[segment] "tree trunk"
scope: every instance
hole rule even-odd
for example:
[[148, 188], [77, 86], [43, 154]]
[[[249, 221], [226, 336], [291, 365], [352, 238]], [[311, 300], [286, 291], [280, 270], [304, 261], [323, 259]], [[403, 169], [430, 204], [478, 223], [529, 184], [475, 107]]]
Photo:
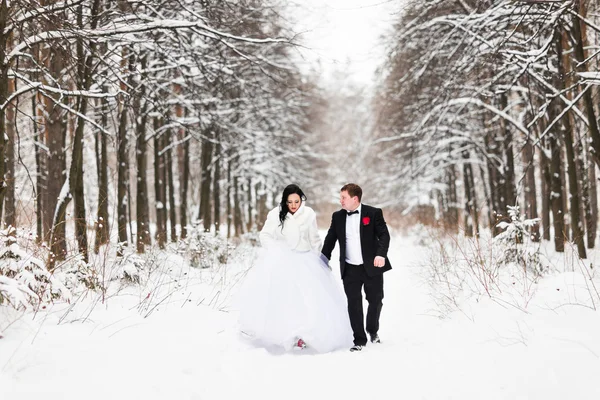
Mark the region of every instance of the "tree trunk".
[[239, 177], [235, 175], [234, 180], [234, 218], [235, 236], [238, 237], [243, 234], [243, 227], [242, 212], [241, 208], [239, 191], [240, 187], [239, 181]]
[[182, 168], [180, 178], [180, 186], [181, 190], [180, 199], [180, 213], [181, 235], [181, 239], [186, 239], [188, 234], [187, 209], [187, 203], [190, 174], [190, 157], [189, 152], [190, 142], [189, 138], [186, 138], [186, 132], [184, 129], [180, 129], [179, 137], [182, 142]]
[[[43, 109], [44, 142], [47, 151], [43, 160], [44, 183], [43, 200], [43, 230], [45, 235], [44, 239], [50, 243], [50, 260], [64, 260], [67, 252], [65, 237], [64, 215], [59, 215], [55, 218], [57, 207], [65, 179], [66, 170], [65, 153], [66, 136], [68, 127], [67, 123], [66, 112], [61, 105], [68, 105], [68, 100], [58, 93], [43, 93]], [[59, 84], [68, 87], [66, 70], [68, 58], [67, 43], [50, 42], [42, 45], [40, 52], [41, 58], [38, 62], [46, 67], [46, 73], [41, 76], [43, 84], [55, 85]], [[47, 19], [44, 23], [43, 29], [54, 31], [62, 28], [62, 20], [66, 17], [65, 13], [56, 13], [52, 19]]]
[[594, 234], [590, 234], [592, 211], [592, 204], [589, 178], [590, 174], [587, 172], [586, 163], [590, 158], [589, 147], [584, 139], [580, 139], [575, 146], [576, 159], [576, 163], [579, 176], [582, 212], [581, 217], [584, 234], [588, 242], [587, 247], [592, 249], [594, 245]]
[[456, 169], [454, 163], [446, 168], [446, 205], [445, 228], [450, 232], [455, 233], [459, 233], [459, 218], [458, 197], [456, 183]]
[[[146, 87], [144, 83], [147, 74], [144, 72], [140, 84], [140, 93], [136, 94], [134, 98], [134, 109], [138, 117], [136, 119], [136, 135], [137, 183], [136, 188], [137, 192], [136, 197], [136, 249], [138, 253], [145, 253], [145, 245], [151, 245], [151, 241], [149, 217], [149, 208], [147, 178], [147, 143], [146, 139], [147, 131], [147, 112]], [[140, 59], [141, 70], [145, 71], [147, 67], [147, 60], [145, 56]]]
[[[9, 66], [6, 60], [6, 56], [10, 41], [10, 35], [6, 30], [6, 26], [10, 18], [7, 0], [0, 0], [0, 101], [4, 102], [9, 97], [9, 83], [8, 72]], [[6, 108], [0, 108], [0, 222], [2, 219], [3, 206], [7, 188], [10, 182], [7, 182], [6, 169], [4, 161], [6, 157], [7, 144], [6, 141], [7, 132], [6, 119]]]
[[[586, 228], [588, 248], [595, 248], [595, 240], [597, 232], [597, 215], [598, 203], [597, 196], [596, 167], [590, 144], [587, 138], [582, 140], [583, 144], [585, 159], [584, 163], [587, 163], [587, 168], [583, 167], [581, 171], [588, 171], [587, 181], [588, 183], [588, 195], [589, 203], [586, 207]], [[587, 59], [590, 55], [590, 41], [588, 40], [587, 27], [586, 23], [581, 20], [578, 26], [580, 27], [579, 36], [581, 40], [576, 40], [579, 44], [577, 59], [583, 56], [583, 59]], [[593, 92], [590, 92], [587, 99], [583, 98], [586, 103], [586, 110], [588, 115], [588, 119], [592, 118], [590, 130], [595, 128], [597, 132], [599, 127], [595, 116], [597, 112], [591, 99], [595, 98]], [[579, 1], [579, 14], [583, 19], [587, 18], [588, 12], [587, 2], [583, 1]], [[587, 65], [579, 65], [583, 71], [591, 69]], [[593, 70], [598, 70], [598, 64], [596, 58], [596, 65], [591, 68]], [[600, 133], [598, 133], [595, 138], [600, 139]], [[595, 86], [588, 90], [598, 89]], [[578, 36], [576, 31], [574, 36]]]
[[177, 242], [177, 237], [176, 226], [177, 222], [176, 215], [176, 209], [174, 189], [172, 146], [173, 146], [172, 139], [172, 133], [170, 129], [167, 129], [163, 140], [165, 141], [167, 148], [166, 152], [165, 175], [167, 179], [168, 193], [168, 204], [170, 235], [171, 242]]
[[588, 244], [588, 248], [595, 248], [595, 239], [597, 235], [598, 204], [597, 194], [596, 165], [590, 156], [587, 161], [588, 169], [589, 194], [590, 196], [590, 214], [586, 217], [587, 225]]
[[[73, 194], [75, 214], [75, 230], [78, 247], [79, 252], [84, 262], [88, 262], [87, 220], [84, 193], [83, 166], [84, 120], [81, 116], [77, 118], [77, 124], [75, 132], [69, 177], [70, 181], [69, 185], [71, 193]], [[78, 100], [78, 111], [83, 117], [87, 112], [87, 99], [81, 96]]]
[[[51, 237], [52, 253], [56, 254], [55, 243], [55, 230], [63, 220], [69, 202], [72, 196], [74, 201], [75, 221], [75, 233], [79, 252], [84, 262], [88, 263], [87, 219], [85, 205], [83, 171], [83, 157], [84, 137], [85, 117], [87, 113], [88, 102], [86, 97], [79, 96], [76, 107], [78, 114], [76, 122], [71, 161], [68, 178], [68, 194], [62, 198], [57, 206]], [[88, 91], [92, 82], [92, 70], [96, 44], [93, 40], [89, 45], [89, 54], [85, 54], [83, 39], [79, 37], [76, 44], [77, 52], [77, 69], [78, 75], [77, 84], [80, 91]], [[96, 29], [100, 4], [100, 0], [94, 0], [91, 12], [91, 29]], [[79, 5], [77, 15], [77, 24], [83, 30], [83, 6]], [[49, 263], [49, 269], [53, 269], [54, 256]]]
[[547, 148], [546, 143], [546, 138], [542, 138], [540, 145], [541, 147], [539, 153], [541, 176], [541, 190], [542, 212], [542, 229], [543, 239], [549, 241], [550, 239], [550, 216], [551, 190], [552, 182], [550, 170], [551, 160], [547, 158], [546, 153]]
[[213, 185], [213, 195], [214, 213], [215, 235], [218, 235], [220, 230], [221, 212], [221, 196], [220, 191], [221, 169], [221, 153], [220, 132], [220, 128], [216, 128], [215, 133], [216, 144], [215, 145], [214, 170]]
[[[204, 139], [202, 142], [201, 159], [201, 175], [200, 198], [200, 211], [199, 215], [203, 222], [204, 231], [210, 231], [211, 223], [210, 187], [211, 183], [212, 142], [208, 139]], [[212, 137], [211, 130], [212, 132], [212, 126], [205, 130], [205, 134], [208, 138]]]
[[561, 153], [555, 134], [551, 134], [549, 140], [551, 155], [551, 198], [552, 214], [554, 233], [555, 251], [560, 252], [564, 252], [564, 244], [566, 241], [566, 236], [564, 219], [563, 196], [562, 197], [563, 190], [561, 176], [563, 173]]
[[[66, 169], [66, 160], [63, 152], [65, 148], [67, 123], [65, 113], [60, 109], [53, 112], [50, 120], [46, 120], [46, 141], [48, 152], [46, 164], [48, 172], [46, 182], [46, 196], [43, 203], [47, 209], [45, 209], [45, 229], [50, 246], [51, 251], [50, 258], [50, 265], [54, 265], [54, 261], [60, 261], [65, 259], [67, 254], [66, 237], [65, 214], [59, 212], [59, 202], [64, 180], [64, 173]], [[51, 100], [46, 97], [44, 102], [46, 110], [51, 109], [54, 104]]]
[[564, 119], [565, 129], [563, 136], [564, 137], [568, 167], [568, 174], [570, 197], [570, 206], [571, 226], [573, 234], [573, 240], [577, 246], [580, 258], [587, 258], [584, 239], [583, 225], [581, 221], [579, 200], [580, 196], [578, 173], [575, 158], [572, 136], [572, 128], [568, 119], [568, 115], [565, 115]]
[[[45, 186], [43, 202], [44, 207], [43, 212], [45, 238], [50, 244], [52, 261], [65, 260], [67, 249], [65, 235], [64, 215], [59, 215], [55, 218], [58, 203], [65, 180], [66, 162], [64, 153], [66, 144], [67, 122], [66, 113], [60, 105], [61, 101], [68, 101], [57, 94], [46, 94], [43, 99], [45, 120], [44, 124], [45, 130], [45, 142], [47, 151], [44, 164], [45, 178]], [[42, 53], [50, 75], [55, 78], [63, 75], [67, 57], [64, 52], [57, 49], [50, 50], [46, 47]]]
[[[522, 155], [523, 157], [523, 163], [525, 167], [525, 187], [524, 185], [525, 197], [524, 201], [525, 207], [525, 218], [532, 219], [538, 218], [537, 203], [537, 193], [535, 180], [534, 151], [531, 141], [526, 137]], [[534, 225], [528, 228], [532, 242], [540, 242], [540, 234], [539, 223], [535, 223]]]
[[118, 181], [117, 185], [117, 207], [118, 239], [121, 246], [128, 246], [128, 236], [127, 199], [128, 185], [129, 181], [128, 176], [129, 169], [127, 127], [127, 119], [128, 105], [126, 101], [122, 101], [121, 106], [119, 125], [117, 131], [116, 143], [117, 149]]
[[256, 199], [253, 199], [252, 192], [253, 192], [252, 187], [253, 189], [252, 182], [252, 178], [248, 176], [247, 189], [247, 213], [248, 217], [247, 222], [247, 232], [251, 232], [253, 228], [254, 219], [252, 218], [254, 217], [253, 212], [253, 201]]
[[[572, 17], [572, 34], [574, 41], [574, 54], [577, 62], [575, 64], [577, 72], [583, 73], [587, 72], [587, 64], [589, 63], [584, 62], [585, 58], [584, 47], [584, 38], [582, 34], [582, 23], [577, 15], [581, 9], [581, 1], [573, 1], [573, 9], [574, 13]], [[591, 141], [591, 153], [596, 163], [600, 168], [600, 132], [593, 105], [593, 100], [591, 90], [587, 89], [583, 95], [584, 104], [589, 126], [589, 130]], [[563, 73], [568, 72], [563, 70]]]
[[[5, 163], [6, 172], [5, 181], [7, 185], [4, 196], [4, 219], [6, 227], [11, 226], [16, 228], [15, 177], [15, 165], [16, 161], [15, 156], [16, 137], [15, 132], [16, 115], [14, 105], [8, 104], [6, 108], [5, 123], [7, 138], [8, 140], [5, 145]], [[14, 91], [14, 79], [9, 79], [9, 85], [8, 96]], [[3, 205], [0, 202], [0, 207]]]
[[464, 218], [465, 236], [470, 237], [479, 236], [478, 224], [477, 205], [473, 172], [471, 164], [468, 160], [470, 157], [468, 151], [463, 151], [463, 159], [466, 160], [463, 164], [463, 172], [465, 195], [465, 213]]
[[[108, 159], [107, 138], [105, 133], [99, 132], [96, 136], [98, 179], [98, 203], [97, 220], [95, 238], [94, 252], [98, 254], [101, 246], [110, 242], [108, 191]], [[104, 129], [108, 129], [108, 113], [109, 105], [107, 100], [103, 98], [101, 101], [101, 125]], [[105, 91], [108, 91], [108, 87], [105, 87]]]
[[227, 238], [231, 238], [233, 227], [233, 219], [231, 199], [231, 189], [233, 185], [231, 173], [232, 165], [230, 157], [228, 157], [227, 162], [227, 186], [226, 203], [227, 225]]
[[258, 183], [256, 185], [255, 195], [257, 203], [258, 213], [256, 220], [256, 227], [257, 231], [262, 230], [268, 213], [267, 202], [267, 192], [264, 184]]
[[157, 221], [156, 226], [156, 239], [160, 249], [164, 249], [166, 241], [166, 212], [165, 205], [166, 199], [164, 173], [164, 169], [163, 165], [164, 155], [161, 154], [163, 149], [162, 142], [162, 135], [159, 131], [161, 124], [158, 117], [154, 117], [153, 127], [154, 129], [154, 175], [155, 197], [156, 217]]
[[[507, 122], [503, 120], [503, 133], [504, 165], [503, 175], [505, 179], [505, 205], [517, 206], [517, 198], [515, 182], [514, 160], [513, 147], [513, 137], [512, 132]], [[507, 106], [507, 99], [506, 94], [500, 94], [501, 107], [508, 113]], [[502, 210], [503, 214], [508, 211]]]
[[565, 160], [566, 156], [564, 153], [564, 149], [562, 146], [560, 149], [561, 156], [560, 154], [563, 172], [564, 173], [560, 176], [561, 182], [562, 196], [561, 196], [563, 203], [563, 210], [565, 217], [565, 233], [564, 233], [566, 242], [571, 240], [571, 230], [570, 223], [571, 221], [569, 213], [568, 198], [567, 175]]
[[[32, 95], [32, 109], [33, 119], [32, 128], [33, 134], [36, 169], [36, 234], [37, 232], [36, 243], [41, 244], [44, 236], [43, 225], [43, 216], [42, 212], [43, 208], [43, 203], [42, 195], [43, 191], [42, 186], [42, 170], [40, 148], [40, 137], [38, 123], [38, 94]], [[37, 45], [34, 50], [34, 54], [37, 54]], [[34, 55], [34, 57], [38, 57]]]
[[500, 220], [503, 219], [506, 212], [503, 193], [505, 193], [504, 186], [504, 179], [500, 171], [501, 167], [499, 163], [500, 156], [498, 144], [493, 133], [487, 133], [484, 139], [488, 157], [486, 162], [488, 175], [489, 189], [490, 194], [488, 206], [490, 210], [490, 228], [493, 237], [497, 236], [501, 231], [497, 225]]
[[[489, 204], [490, 202], [490, 194], [488, 193], [488, 189], [486, 185], [485, 186], [486, 178], [485, 171], [483, 165], [479, 164], [478, 168], [480, 177], [482, 183], [481, 187], [483, 191], [484, 199], [484, 203]], [[488, 216], [487, 214], [488, 222], [489, 226], [491, 226], [493, 219], [492, 221], [493, 215], [492, 211], [488, 206]], [[485, 226], [484, 222], [480, 221], [482, 224], [482, 226]]]
[[[563, 116], [561, 121], [564, 127], [563, 136], [567, 159], [568, 171], [569, 192], [571, 225], [573, 235], [572, 239], [576, 243], [580, 258], [587, 258], [584, 240], [583, 226], [580, 213], [580, 188], [573, 140], [574, 132], [574, 127], [571, 121], [570, 112], [566, 112]], [[559, 76], [565, 76], [564, 58], [562, 42], [561, 38], [557, 39], [558, 71]], [[565, 82], [561, 80], [562, 86]], [[561, 89], [565, 89], [564, 85]]]

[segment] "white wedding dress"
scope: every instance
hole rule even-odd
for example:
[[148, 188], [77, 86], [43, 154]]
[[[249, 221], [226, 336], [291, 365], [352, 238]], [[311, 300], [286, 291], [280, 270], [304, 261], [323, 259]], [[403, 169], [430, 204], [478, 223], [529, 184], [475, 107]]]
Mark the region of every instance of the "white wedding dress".
[[239, 322], [241, 331], [257, 345], [268, 348], [290, 350], [296, 345], [298, 339], [302, 339], [308, 348], [320, 353], [328, 352], [340, 348], [349, 348], [352, 344], [352, 334], [347, 311], [347, 302], [340, 282], [320, 257], [321, 240], [317, 232], [316, 217], [313, 210], [303, 204], [295, 214], [288, 213], [282, 230], [278, 220], [279, 208], [274, 209], [270, 212], [260, 236], [262, 248], [255, 264], [248, 272], [238, 294], [236, 302], [240, 311]]

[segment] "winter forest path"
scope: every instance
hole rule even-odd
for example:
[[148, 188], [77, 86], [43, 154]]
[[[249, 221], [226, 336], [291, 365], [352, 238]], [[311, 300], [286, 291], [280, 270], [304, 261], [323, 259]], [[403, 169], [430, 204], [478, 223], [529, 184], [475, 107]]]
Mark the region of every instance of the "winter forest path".
[[345, 350], [319, 355], [303, 352], [275, 355], [242, 341], [235, 329], [236, 315], [205, 306], [172, 305], [143, 318], [125, 302], [109, 301], [107, 307], [96, 306], [84, 324], [76, 320], [56, 325], [61, 313], [50, 313], [33, 321], [26, 316], [17, 322], [0, 342], [0, 400], [40, 399], [50, 400], [101, 399], [274, 399], [486, 399], [600, 399], [600, 387], [596, 384], [600, 371], [600, 345], [594, 336], [598, 331], [598, 313], [586, 314], [586, 319], [597, 318], [591, 329], [581, 329], [575, 317], [554, 312], [555, 317], [537, 316], [482, 300], [466, 313], [456, 312], [445, 319], [438, 319], [425, 277], [426, 251], [409, 238], [394, 237], [390, 256], [394, 269], [385, 275], [385, 297], [381, 320], [381, 345], [369, 345], [359, 354]]

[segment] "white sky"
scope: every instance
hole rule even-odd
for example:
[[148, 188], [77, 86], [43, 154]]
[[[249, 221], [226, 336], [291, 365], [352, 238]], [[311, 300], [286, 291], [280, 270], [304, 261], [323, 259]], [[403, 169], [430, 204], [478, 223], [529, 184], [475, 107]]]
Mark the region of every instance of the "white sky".
[[293, 18], [297, 20], [296, 31], [302, 33], [300, 37], [305, 45], [311, 49], [301, 50], [301, 55], [307, 62], [307, 66], [319, 65], [326, 77], [337, 71], [347, 71], [350, 78], [360, 83], [371, 83], [375, 69], [381, 62], [384, 56], [384, 44], [379, 37], [389, 28], [398, 15], [398, 11], [404, 4], [405, 0], [295, 0], [290, 2], [292, 6]]

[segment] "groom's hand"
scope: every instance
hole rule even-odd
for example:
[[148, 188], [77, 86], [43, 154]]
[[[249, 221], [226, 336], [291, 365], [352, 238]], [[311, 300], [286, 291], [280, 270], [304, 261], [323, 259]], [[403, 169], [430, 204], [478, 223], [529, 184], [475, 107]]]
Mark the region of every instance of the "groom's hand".
[[332, 271], [332, 267], [329, 264], [329, 260], [325, 255], [321, 253], [320, 256], [320, 258], [324, 265], [331, 271]]
[[374, 266], [377, 267], [381, 267], [385, 266], [385, 258], [380, 256], [376, 256], [374, 260]]

